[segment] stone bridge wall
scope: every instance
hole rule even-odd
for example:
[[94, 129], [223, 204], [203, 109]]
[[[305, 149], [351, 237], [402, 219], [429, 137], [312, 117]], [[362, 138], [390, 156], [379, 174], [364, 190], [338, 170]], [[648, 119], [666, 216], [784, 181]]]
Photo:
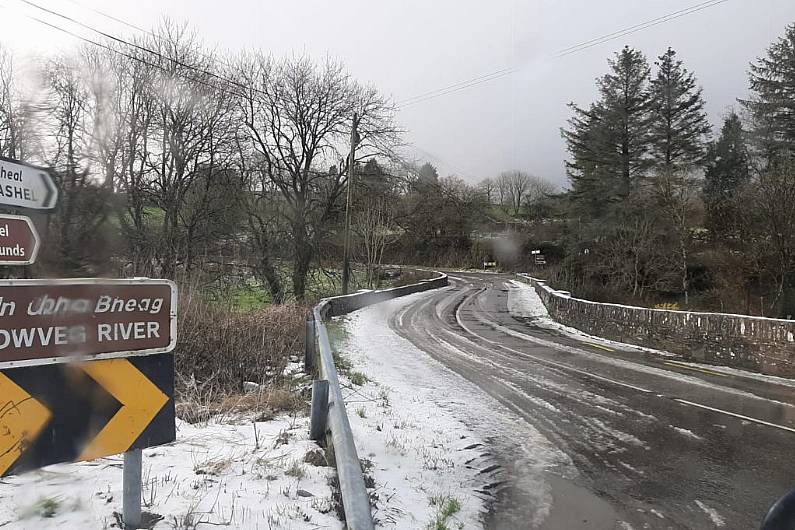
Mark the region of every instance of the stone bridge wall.
[[589, 334], [617, 341], [676, 353], [689, 360], [746, 369], [777, 376], [795, 377], [795, 321], [727, 314], [663, 310], [594, 302], [570, 297], [569, 293], [552, 289], [542, 281], [522, 276], [522, 280], [532, 285], [555, 320]]

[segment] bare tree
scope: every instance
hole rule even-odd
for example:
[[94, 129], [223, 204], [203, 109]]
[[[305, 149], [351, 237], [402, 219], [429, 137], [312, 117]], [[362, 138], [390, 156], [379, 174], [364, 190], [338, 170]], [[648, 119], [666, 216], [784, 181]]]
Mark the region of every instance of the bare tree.
[[52, 58], [45, 67], [46, 97], [40, 108], [40, 126], [48, 130], [51, 141], [42, 145], [42, 159], [47, 166], [52, 167], [60, 190], [58, 214], [51, 218], [54, 230], [49, 233], [56, 236], [55, 250], [58, 269], [80, 271], [91, 257], [97, 257], [93, 252], [101, 246], [88, 244], [96, 240], [93, 236], [106, 217], [106, 198], [96, 181], [92, 178], [91, 153], [94, 141], [94, 117], [96, 109], [86, 77], [86, 66], [79, 56]]
[[531, 179], [530, 175], [522, 171], [516, 170], [502, 172], [499, 176], [497, 182], [497, 187], [501, 205], [507, 210], [511, 212], [513, 216], [518, 216], [527, 199], [527, 195], [530, 189]]
[[478, 185], [478, 190], [483, 194], [484, 198], [489, 205], [493, 204], [497, 196], [497, 185], [493, 178], [484, 178]]
[[795, 162], [779, 162], [761, 174], [755, 189], [750, 190], [750, 204], [745, 205], [743, 215], [751, 224], [755, 233], [752, 237], [756, 240], [767, 257], [770, 273], [775, 281], [776, 289], [771, 308], [781, 302], [779, 313], [783, 318], [791, 318], [795, 313]]
[[397, 241], [399, 234], [394, 219], [394, 211], [386, 200], [376, 200], [369, 204], [356, 216], [355, 230], [359, 238], [366, 265], [366, 280], [368, 288], [376, 288], [378, 284], [378, 275], [382, 262], [383, 255], [387, 246]]
[[670, 169], [660, 171], [654, 182], [654, 192], [665, 215], [672, 226], [676, 239], [678, 262], [678, 267], [680, 283], [679, 287], [683, 293], [685, 306], [689, 306], [689, 280], [688, 276], [689, 254], [691, 243], [691, 229], [692, 215], [700, 187], [700, 182], [693, 174], [683, 170]]
[[160, 53], [155, 59], [159, 72], [153, 77], [151, 135], [154, 145], [148, 152], [146, 164], [149, 173], [150, 201], [163, 211], [158, 258], [163, 276], [173, 278], [186, 253], [190, 253], [193, 242], [185, 237], [180, 225], [180, 215], [190, 190], [201, 175], [212, 180], [218, 172], [226, 169], [228, 160], [233, 152], [232, 118], [234, 102], [227, 89], [216, 84], [211, 72], [214, 67], [213, 57], [203, 50], [195, 34], [189, 32], [185, 27], [165, 22], [148, 43], [148, 47]]
[[15, 69], [14, 61], [11, 52], [0, 46], [0, 155], [16, 159], [23, 159], [30, 155], [32, 139], [28, 128], [31, 118], [30, 108], [25, 100], [17, 79], [18, 73]]
[[[238, 67], [238, 76], [247, 89], [240, 105], [241, 117], [253, 149], [259, 156], [257, 169], [273, 184], [284, 204], [283, 212], [290, 229], [293, 292], [298, 300], [305, 297], [307, 276], [316, 250], [329, 231], [329, 221], [334, 217], [340, 196], [346, 183], [348, 142], [354, 113], [359, 116], [359, 152], [363, 155], [388, 148], [396, 133], [389, 104], [375, 89], [361, 86], [347, 74], [341, 64], [329, 61], [319, 65], [304, 57], [277, 60], [261, 54], [243, 56]], [[342, 169], [333, 173], [324, 169], [338, 163]]]

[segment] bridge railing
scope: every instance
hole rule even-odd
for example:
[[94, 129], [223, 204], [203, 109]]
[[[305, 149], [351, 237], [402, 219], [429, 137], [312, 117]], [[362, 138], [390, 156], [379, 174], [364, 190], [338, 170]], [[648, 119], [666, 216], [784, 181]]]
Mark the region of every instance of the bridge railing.
[[[309, 431], [325, 434], [327, 443], [332, 443], [347, 528], [351, 530], [373, 530], [373, 522], [370, 503], [342, 393], [325, 322], [333, 317], [343, 315], [373, 304], [406, 295], [447, 286], [449, 277], [442, 273], [438, 277], [396, 288], [358, 293], [324, 299], [314, 307], [307, 328], [305, 365], [308, 371], [313, 371], [316, 361], [320, 380], [327, 381], [327, 398], [316, 399], [313, 395], [312, 425]], [[319, 405], [324, 410], [316, 410]], [[318, 386], [313, 387], [313, 393]]]

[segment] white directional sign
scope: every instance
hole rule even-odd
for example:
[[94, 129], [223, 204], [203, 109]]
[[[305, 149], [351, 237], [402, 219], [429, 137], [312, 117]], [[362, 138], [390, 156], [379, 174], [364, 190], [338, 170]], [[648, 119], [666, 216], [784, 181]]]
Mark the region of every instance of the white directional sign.
[[0, 205], [40, 210], [50, 210], [55, 207], [58, 197], [58, 191], [50, 176], [45, 170], [6, 158], [0, 157]]

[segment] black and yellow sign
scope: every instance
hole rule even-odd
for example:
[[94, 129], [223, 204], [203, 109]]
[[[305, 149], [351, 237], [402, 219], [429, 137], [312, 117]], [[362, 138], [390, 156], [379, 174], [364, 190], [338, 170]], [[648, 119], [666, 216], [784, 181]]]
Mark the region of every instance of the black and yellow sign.
[[173, 398], [174, 366], [172, 353], [95, 361], [83, 363], [20, 367], [0, 371], [0, 476], [10, 475], [56, 463], [88, 460], [167, 443], [175, 440], [175, 416]]

